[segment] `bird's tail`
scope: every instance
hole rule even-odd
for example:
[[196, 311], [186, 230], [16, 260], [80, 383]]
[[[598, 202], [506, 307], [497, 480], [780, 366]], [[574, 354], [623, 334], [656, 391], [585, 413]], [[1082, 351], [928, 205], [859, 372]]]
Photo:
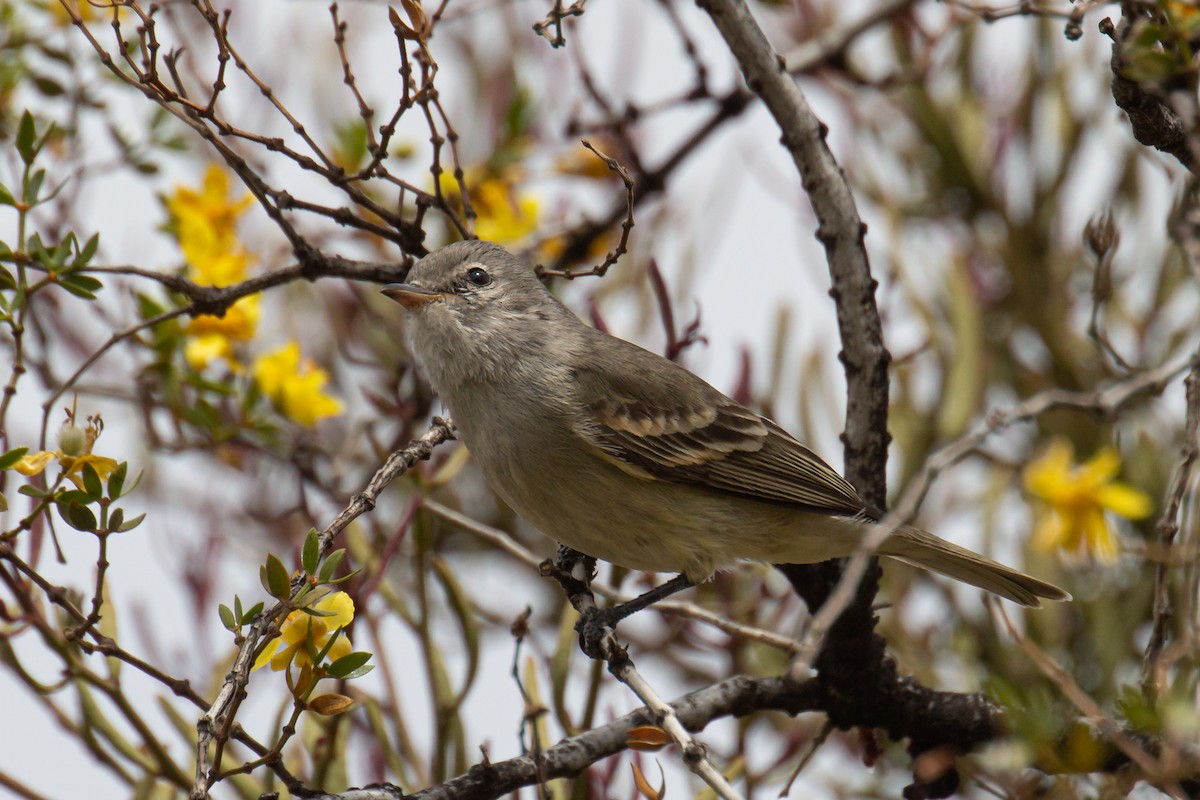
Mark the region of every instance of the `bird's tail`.
[[1059, 601], [1071, 600], [1070, 594], [1060, 588], [985, 558], [969, 550], [950, 543], [922, 530], [905, 526], [886, 540], [879, 549], [880, 554], [923, 568], [934, 571], [994, 593], [1025, 606], [1040, 607], [1040, 599]]

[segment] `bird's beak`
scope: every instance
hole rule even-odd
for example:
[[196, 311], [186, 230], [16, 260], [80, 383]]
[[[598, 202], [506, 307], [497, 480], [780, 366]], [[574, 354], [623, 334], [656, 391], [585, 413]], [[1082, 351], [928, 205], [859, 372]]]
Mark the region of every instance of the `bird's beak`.
[[446, 297], [445, 293], [406, 283], [393, 283], [382, 286], [381, 293], [394, 300], [406, 308], [411, 309], [418, 308]]

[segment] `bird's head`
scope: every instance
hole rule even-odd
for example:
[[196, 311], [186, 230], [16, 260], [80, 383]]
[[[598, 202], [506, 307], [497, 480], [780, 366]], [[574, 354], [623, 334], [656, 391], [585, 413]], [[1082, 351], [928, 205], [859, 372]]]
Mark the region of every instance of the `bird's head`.
[[418, 261], [409, 271], [406, 282], [383, 286], [382, 293], [404, 306], [408, 313], [408, 335], [414, 353], [436, 387], [444, 391], [450, 384], [465, 379], [484, 380], [500, 371], [511, 370], [539, 350], [549, 334], [547, 322], [569, 313], [554, 299], [527, 265], [499, 246], [489, 242], [474, 240], [449, 244]]

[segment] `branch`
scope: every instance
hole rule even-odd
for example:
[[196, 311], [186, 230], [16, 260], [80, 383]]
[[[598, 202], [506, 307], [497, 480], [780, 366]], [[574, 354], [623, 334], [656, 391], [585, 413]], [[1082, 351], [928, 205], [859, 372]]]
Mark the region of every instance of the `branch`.
[[886, 484], [888, 379], [887, 370], [890, 357], [883, 345], [882, 328], [874, 296], [875, 285], [864, 244], [866, 227], [859, 216], [849, 184], [826, 143], [828, 129], [816, 117], [794, 79], [788, 73], [782, 58], [774, 51], [743, 0], [698, 0], [698, 5], [708, 13], [738, 61], [749, 88], [762, 99], [782, 131], [782, 144], [792, 157], [819, 223], [816, 235], [826, 249], [843, 350], [841, 356], [846, 371], [848, 400], [845, 436], [846, 476], [869, 503], [883, 508]]
[[[218, 745], [217, 752], [232, 726], [237, 710], [245, 696], [245, 689], [253, 662], [269, 635], [277, 628], [276, 623], [289, 609], [286, 603], [279, 602], [256, 618], [240, 645], [236, 658], [211, 706], [197, 721], [197, 738], [195, 775], [190, 800], [206, 800], [216, 768], [220, 767], [219, 754], [210, 765], [210, 748], [215, 741]], [[392, 454], [372, 478], [368, 485], [320, 534], [323, 555], [328, 553], [337, 534], [359, 516], [373, 509], [379, 492], [394, 479], [429, 457], [436, 446], [453, 438], [452, 423], [435, 417], [429, 431], [406, 447]]]

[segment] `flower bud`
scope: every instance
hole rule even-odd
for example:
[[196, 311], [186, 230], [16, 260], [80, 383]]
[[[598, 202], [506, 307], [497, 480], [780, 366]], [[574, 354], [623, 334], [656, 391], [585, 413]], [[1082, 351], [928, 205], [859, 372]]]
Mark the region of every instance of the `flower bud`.
[[88, 439], [86, 432], [72, 421], [67, 421], [61, 427], [58, 436], [59, 448], [65, 456], [76, 457], [87, 453]]

